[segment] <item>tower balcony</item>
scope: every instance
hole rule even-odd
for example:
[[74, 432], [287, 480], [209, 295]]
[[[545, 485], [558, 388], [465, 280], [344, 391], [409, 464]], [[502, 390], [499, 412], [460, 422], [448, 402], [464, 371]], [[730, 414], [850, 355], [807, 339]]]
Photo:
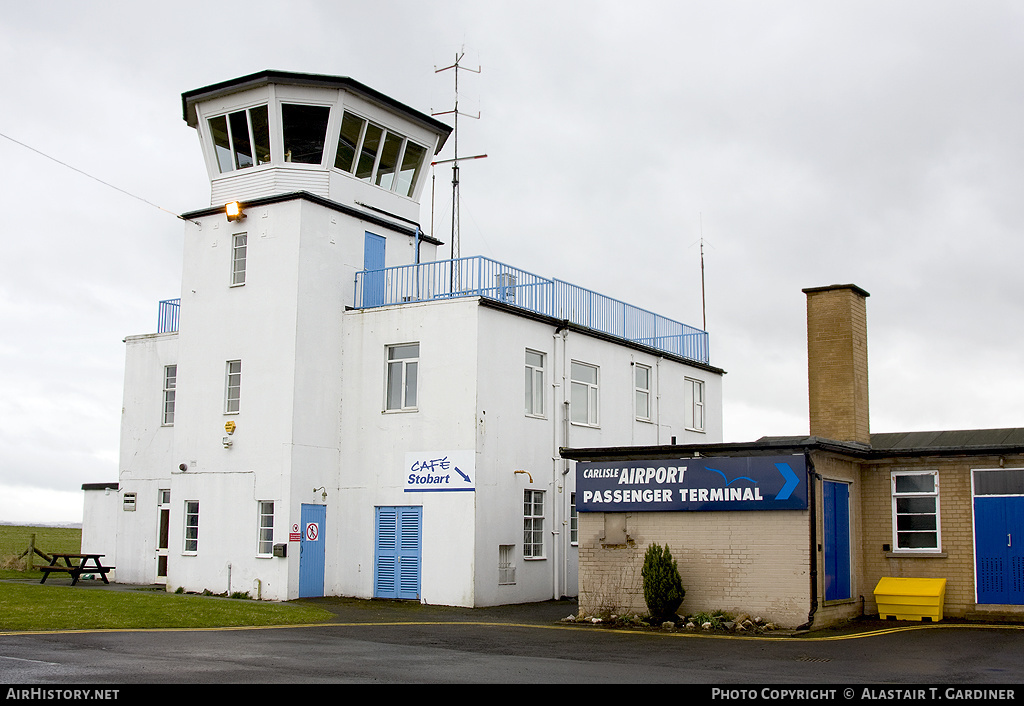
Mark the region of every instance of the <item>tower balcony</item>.
[[623, 340], [704, 364], [709, 362], [708, 336], [706, 332], [585, 288], [556, 279], [549, 279], [481, 256], [454, 259], [357, 272], [355, 286], [355, 309], [363, 309], [466, 297], [478, 297], [576, 325]]

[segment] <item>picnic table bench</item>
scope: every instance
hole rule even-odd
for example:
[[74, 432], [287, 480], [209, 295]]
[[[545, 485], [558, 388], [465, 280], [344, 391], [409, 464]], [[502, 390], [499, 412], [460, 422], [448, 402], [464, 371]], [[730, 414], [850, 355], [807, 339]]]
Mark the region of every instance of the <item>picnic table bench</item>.
[[[99, 559], [105, 555], [101, 554], [56, 553], [51, 555], [49, 564], [38, 568], [44, 573], [40, 583], [45, 583], [50, 574], [54, 572], [60, 572], [70, 574], [73, 586], [77, 583], [82, 574], [99, 574], [105, 584], [109, 584], [106, 574], [116, 567], [110, 566], [103, 566]], [[62, 558], [64, 565], [58, 563]], [[79, 560], [77, 564], [73, 563], [75, 559]]]

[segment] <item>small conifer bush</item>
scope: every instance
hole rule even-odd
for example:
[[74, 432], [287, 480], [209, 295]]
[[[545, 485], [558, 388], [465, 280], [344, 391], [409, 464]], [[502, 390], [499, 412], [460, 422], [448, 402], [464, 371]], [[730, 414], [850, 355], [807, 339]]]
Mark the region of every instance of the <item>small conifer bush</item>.
[[645, 555], [642, 571], [644, 598], [652, 618], [660, 620], [673, 617], [685, 596], [685, 592], [678, 570], [677, 563], [673, 558], [667, 545], [663, 547], [655, 543], [648, 546]]

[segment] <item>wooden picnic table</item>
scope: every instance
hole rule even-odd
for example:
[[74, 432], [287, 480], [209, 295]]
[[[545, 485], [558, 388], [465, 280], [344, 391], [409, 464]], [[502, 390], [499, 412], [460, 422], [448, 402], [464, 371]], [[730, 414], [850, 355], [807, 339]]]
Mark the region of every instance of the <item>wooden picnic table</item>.
[[[40, 583], [45, 583], [51, 572], [57, 572], [68, 573], [71, 577], [73, 586], [77, 583], [82, 574], [99, 574], [105, 584], [109, 584], [106, 574], [115, 568], [102, 565], [100, 558], [106, 555], [100, 554], [56, 553], [51, 555], [49, 564], [38, 568], [44, 573]], [[59, 563], [60, 559], [64, 561], [63, 565]], [[78, 563], [73, 562], [77, 559]]]

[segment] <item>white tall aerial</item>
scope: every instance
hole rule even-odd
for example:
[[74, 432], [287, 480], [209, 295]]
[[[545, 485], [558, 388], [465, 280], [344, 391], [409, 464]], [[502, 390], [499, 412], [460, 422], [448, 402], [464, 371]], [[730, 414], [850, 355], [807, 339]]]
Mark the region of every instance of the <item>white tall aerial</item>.
[[454, 70], [455, 96], [454, 108], [452, 110], [433, 113], [435, 117], [442, 115], [453, 115], [453, 134], [454, 156], [450, 159], [433, 161], [432, 166], [448, 163], [452, 163], [452, 213], [451, 236], [451, 257], [453, 261], [452, 274], [452, 289], [457, 292], [459, 285], [459, 267], [457, 262], [460, 258], [460, 227], [459, 160], [487, 158], [486, 154], [475, 155], [468, 157], [460, 157], [458, 149], [458, 118], [460, 114], [466, 117], [480, 119], [480, 112], [476, 116], [459, 112], [459, 102], [458, 75], [459, 70], [467, 70], [477, 74], [481, 72], [480, 66], [475, 70], [464, 67], [460, 63], [464, 57], [464, 52], [460, 52], [452, 65], [435, 70], [435, 74], [450, 70]]

